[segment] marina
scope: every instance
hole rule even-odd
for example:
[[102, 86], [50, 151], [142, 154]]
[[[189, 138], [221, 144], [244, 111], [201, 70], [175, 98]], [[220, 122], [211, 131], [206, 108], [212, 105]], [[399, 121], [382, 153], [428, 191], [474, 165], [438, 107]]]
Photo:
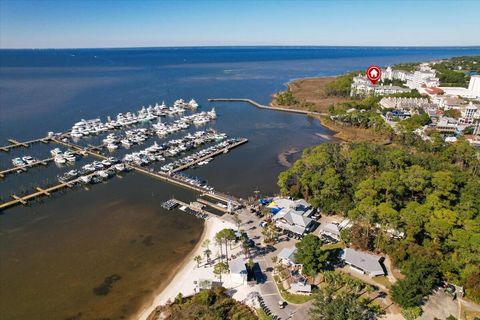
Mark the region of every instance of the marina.
[[[143, 143], [150, 137], [157, 135], [161, 137], [187, 128], [191, 125], [199, 126], [204, 125], [217, 117], [214, 108], [210, 111], [184, 115], [170, 123], [160, 122], [153, 124], [151, 128], [131, 128], [124, 131], [119, 135], [111, 133], [104, 139], [102, 144], [95, 146], [90, 144], [83, 146], [76, 144], [83, 138], [111, 130], [133, 125], [141, 121], [149, 122], [161, 116], [173, 116], [184, 113], [189, 108], [195, 110], [198, 106], [193, 98], [188, 104], [179, 98], [170, 109], [163, 104], [141, 108], [138, 113], [117, 114], [117, 120], [108, 119], [104, 124], [99, 117], [91, 120], [82, 120], [74, 124], [70, 132], [54, 134], [50, 131], [47, 141], [55, 143], [68, 149], [64, 151], [57, 147], [49, 151], [52, 157], [42, 160], [37, 160], [30, 156], [18, 157], [12, 160], [14, 167], [0, 172], [0, 178], [12, 173], [28, 171], [27, 169], [41, 164], [46, 165], [50, 162], [54, 162], [58, 165], [75, 163], [77, 156], [91, 156], [98, 159], [79, 168], [67, 171], [57, 177], [58, 183], [45, 187], [35, 186], [35, 191], [21, 196], [17, 194], [11, 194], [11, 199], [0, 204], [0, 211], [19, 204], [28, 205], [29, 201], [44, 196], [49, 196], [54, 192], [80, 185], [100, 183], [120, 173], [133, 170], [191, 190], [203, 193], [209, 193], [210, 197], [226, 202], [231, 201], [231, 197], [216, 193], [213, 188], [204, 183], [181, 174], [179, 172], [198, 165], [206, 165], [215, 157], [248, 142], [247, 138], [227, 138], [226, 133], [219, 133], [212, 129], [201, 130], [187, 134], [182, 137], [161, 143], [155, 142], [151, 145], [141, 150], [125, 154], [121, 160], [114, 157], [108, 157], [101, 153], [105, 148], [114, 153], [120, 144], [127, 149], [131, 146]], [[186, 153], [212, 141], [217, 143], [162, 166], [159, 172], [147, 167], [155, 162], [162, 162], [169, 158]], [[27, 146], [32, 143], [45, 141], [41, 138], [22, 143], [9, 139], [13, 146]]]

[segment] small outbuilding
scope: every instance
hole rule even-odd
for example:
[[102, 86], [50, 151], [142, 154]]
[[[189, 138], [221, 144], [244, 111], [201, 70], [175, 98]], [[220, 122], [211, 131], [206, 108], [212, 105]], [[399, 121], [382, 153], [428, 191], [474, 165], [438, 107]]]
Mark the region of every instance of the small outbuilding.
[[247, 279], [247, 270], [245, 262], [243, 258], [241, 257], [237, 257], [239, 258], [234, 259], [229, 262], [229, 266], [230, 274], [231, 275], [234, 282], [243, 284]]

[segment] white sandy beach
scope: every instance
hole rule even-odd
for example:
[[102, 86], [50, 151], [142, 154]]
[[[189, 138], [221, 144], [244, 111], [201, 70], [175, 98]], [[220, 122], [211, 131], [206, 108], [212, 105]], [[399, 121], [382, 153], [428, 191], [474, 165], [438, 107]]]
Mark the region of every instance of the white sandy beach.
[[199, 255], [203, 257], [204, 248], [202, 246], [203, 241], [206, 239], [211, 239], [210, 249], [212, 250], [212, 257], [216, 256], [217, 247], [215, 246], [213, 238], [217, 232], [225, 228], [236, 228], [233, 224], [225, 221], [217, 217], [211, 217], [210, 219], [206, 220], [204, 230], [201, 238], [193, 250], [185, 259], [176, 274], [167, 286], [156, 296], [154, 298], [150, 305], [141, 311], [136, 319], [145, 320], [155, 308], [159, 305], [165, 304], [169, 300], [173, 300], [178, 294], [180, 292], [185, 296], [194, 294], [194, 281], [198, 281], [199, 278], [208, 279], [213, 279], [213, 267], [204, 268], [205, 260], [201, 263], [200, 268], [197, 268], [197, 264], [193, 259], [194, 256]]

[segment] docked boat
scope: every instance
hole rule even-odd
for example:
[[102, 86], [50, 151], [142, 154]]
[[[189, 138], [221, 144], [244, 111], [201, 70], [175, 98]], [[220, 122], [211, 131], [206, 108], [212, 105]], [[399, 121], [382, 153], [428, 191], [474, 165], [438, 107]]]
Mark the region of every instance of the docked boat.
[[58, 148], [55, 148], [50, 151], [51, 155], [55, 157], [56, 156], [63, 153], [60, 148], [56, 147]]
[[28, 156], [23, 156], [21, 159], [22, 161], [28, 165], [30, 165], [38, 161], [36, 160], [38, 159], [36, 159], [31, 156], [30, 156], [26, 155]]
[[54, 158], [54, 162], [58, 164], [64, 164], [66, 163], [66, 159], [61, 155], [56, 155]]
[[18, 158], [15, 158], [11, 160], [13, 165], [13, 166], [17, 167], [24, 166], [26, 164], [21, 158], [17, 157]]

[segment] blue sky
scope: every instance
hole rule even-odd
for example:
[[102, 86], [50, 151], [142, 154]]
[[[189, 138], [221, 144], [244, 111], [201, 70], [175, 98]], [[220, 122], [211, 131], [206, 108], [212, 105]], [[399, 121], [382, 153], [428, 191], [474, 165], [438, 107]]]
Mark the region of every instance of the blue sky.
[[234, 45], [360, 45], [389, 46], [480, 45], [480, 1], [286, 1], [137, 1], [121, 0], [117, 1], [73, 0], [40, 1], [0, 0], [0, 48], [60, 48], [109, 47], [177, 46]]

